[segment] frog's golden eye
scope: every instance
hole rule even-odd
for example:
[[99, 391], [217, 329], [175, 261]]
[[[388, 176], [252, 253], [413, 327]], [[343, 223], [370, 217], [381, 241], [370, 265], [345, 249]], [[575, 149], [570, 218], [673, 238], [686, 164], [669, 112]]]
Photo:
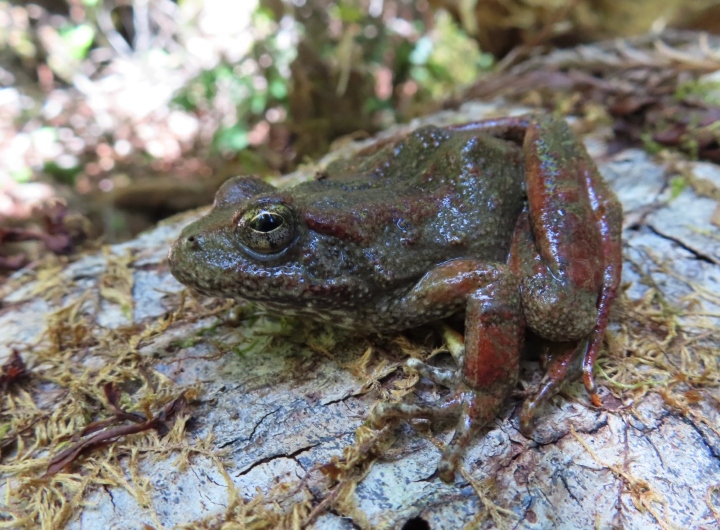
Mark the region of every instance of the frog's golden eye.
[[268, 203], [251, 207], [240, 215], [236, 227], [237, 232], [244, 246], [251, 252], [265, 255], [278, 253], [286, 249], [294, 242], [296, 234], [296, 222], [292, 211], [286, 204]]

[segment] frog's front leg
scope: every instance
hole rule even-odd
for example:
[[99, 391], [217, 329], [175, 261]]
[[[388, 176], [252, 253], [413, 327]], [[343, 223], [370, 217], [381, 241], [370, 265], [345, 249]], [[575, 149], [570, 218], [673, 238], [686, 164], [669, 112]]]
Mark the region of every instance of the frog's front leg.
[[431, 419], [451, 416], [458, 417], [455, 434], [443, 453], [438, 468], [440, 479], [451, 483], [458, 463], [474, 434], [495, 416], [517, 381], [519, 369], [519, 357], [525, 333], [516, 274], [508, 266], [487, 264], [472, 260], [454, 260], [446, 263], [429, 272], [400, 302], [406, 310], [420, 314], [456, 305], [458, 300], [464, 301], [466, 310], [464, 353], [455, 357], [461, 361], [456, 378], [446, 371], [435, 370], [416, 361], [411, 364], [423, 374], [453, 389], [450, 395], [436, 403], [408, 404], [403, 403], [379, 404], [371, 414], [371, 423], [377, 427], [382, 426], [389, 417]]

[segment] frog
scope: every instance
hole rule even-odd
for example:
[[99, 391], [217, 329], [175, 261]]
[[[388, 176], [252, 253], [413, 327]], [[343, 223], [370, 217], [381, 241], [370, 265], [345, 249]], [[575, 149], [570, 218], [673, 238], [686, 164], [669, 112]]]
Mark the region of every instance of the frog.
[[566, 121], [540, 113], [444, 126], [429, 125], [375, 143], [352, 156], [332, 162], [312, 179], [287, 188], [277, 188], [255, 176], [233, 177], [220, 187], [208, 214], [184, 228], [168, 254], [170, 270], [177, 280], [202, 295], [249, 301], [276, 315], [305, 317], [362, 333], [394, 333], [464, 314], [464, 335], [447, 334], [455, 368], [442, 367], [410, 358], [407, 367], [449, 391], [436, 401], [379, 402], [370, 413], [369, 424], [377, 430], [392, 422], [405, 420], [454, 421], [455, 431], [440, 457], [436, 473], [444, 482], [453, 482], [468, 445], [499, 413], [519, 382], [520, 360], [528, 336], [537, 338], [545, 371], [536, 390], [523, 403], [518, 415], [521, 431], [529, 433], [539, 406], [558, 393], [565, 382], [581, 376], [593, 406], [601, 406], [593, 371], [621, 280], [621, 205]]

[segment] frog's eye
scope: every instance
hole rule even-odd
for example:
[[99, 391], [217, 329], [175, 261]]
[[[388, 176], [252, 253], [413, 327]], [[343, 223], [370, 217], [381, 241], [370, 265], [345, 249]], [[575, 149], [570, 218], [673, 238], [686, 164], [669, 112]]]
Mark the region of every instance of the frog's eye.
[[248, 224], [248, 226], [255, 231], [265, 233], [271, 232], [281, 227], [285, 222], [283, 217], [277, 213], [265, 211], [260, 211]]
[[244, 246], [252, 252], [265, 255], [278, 253], [289, 247], [295, 239], [296, 233], [296, 224], [292, 210], [284, 204], [277, 204], [269, 203], [255, 206], [242, 213], [237, 221], [236, 230]]

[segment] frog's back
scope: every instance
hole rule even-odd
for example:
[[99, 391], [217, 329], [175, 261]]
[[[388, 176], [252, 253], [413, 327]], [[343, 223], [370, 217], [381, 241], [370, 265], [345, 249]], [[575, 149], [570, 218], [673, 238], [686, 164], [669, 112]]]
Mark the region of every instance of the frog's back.
[[293, 198], [303, 212], [308, 229], [316, 234], [334, 239], [333, 246], [342, 245], [345, 260], [352, 260], [380, 286], [391, 287], [421, 276], [434, 265], [451, 259], [466, 258], [505, 262], [515, 223], [523, 204], [524, 173], [520, 146], [482, 133], [425, 127], [414, 132], [401, 142], [389, 144], [351, 159], [335, 162], [316, 180], [293, 188]]

